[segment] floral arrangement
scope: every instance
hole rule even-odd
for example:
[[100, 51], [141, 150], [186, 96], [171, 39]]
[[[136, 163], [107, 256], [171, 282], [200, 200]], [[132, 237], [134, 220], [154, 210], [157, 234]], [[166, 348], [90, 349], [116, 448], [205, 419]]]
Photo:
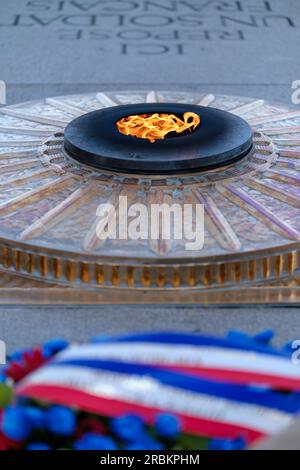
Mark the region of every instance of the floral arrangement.
[[0, 450], [157, 450], [241, 450], [259, 440], [281, 431], [292, 422], [294, 416], [300, 409], [300, 370], [291, 360], [293, 351], [290, 344], [281, 350], [272, 346], [273, 332], [266, 331], [252, 337], [240, 332], [231, 332], [224, 338], [193, 334], [161, 332], [112, 337], [98, 336], [85, 345], [71, 344], [62, 339], [52, 339], [42, 346], [10, 354], [0, 373]]

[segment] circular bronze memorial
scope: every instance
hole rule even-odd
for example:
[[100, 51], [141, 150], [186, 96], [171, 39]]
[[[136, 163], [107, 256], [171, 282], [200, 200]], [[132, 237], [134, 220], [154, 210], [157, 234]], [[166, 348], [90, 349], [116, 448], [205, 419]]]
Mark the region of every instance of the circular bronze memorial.
[[[186, 92], [122, 92], [64, 96], [0, 108], [0, 271], [57, 284], [95, 290], [108, 289], [142, 294], [146, 291], [169, 292], [180, 302], [180, 292], [198, 292], [265, 283], [290, 277], [300, 269], [300, 111], [260, 100], [247, 98]], [[162, 233], [155, 239], [101, 239], [97, 231], [98, 223], [97, 208], [103, 203], [117, 206], [119, 196], [127, 196], [128, 204], [138, 203], [150, 207], [151, 203], [200, 204], [204, 206], [205, 222], [204, 245], [200, 250], [186, 251], [186, 239], [165, 240]], [[119, 133], [116, 124], [118, 119], [132, 113], [171, 112], [179, 115], [192, 110], [200, 115], [200, 125], [190, 133], [153, 142]]]

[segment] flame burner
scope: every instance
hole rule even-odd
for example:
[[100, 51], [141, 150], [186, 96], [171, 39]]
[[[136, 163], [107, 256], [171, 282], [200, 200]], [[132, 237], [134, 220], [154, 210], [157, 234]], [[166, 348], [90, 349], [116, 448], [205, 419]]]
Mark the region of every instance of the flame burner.
[[148, 140], [153, 143], [157, 140], [172, 136], [172, 132], [176, 136], [190, 133], [196, 130], [196, 129], [200, 123], [200, 117], [195, 113], [189, 112], [185, 112], [182, 117], [182, 118], [173, 114], [166, 114], [156, 113], [149, 115], [145, 114], [141, 115], [133, 115], [122, 118], [117, 124], [118, 130], [125, 135], [129, 135]]
[[[177, 174], [198, 171], [203, 171], [224, 166], [243, 158], [251, 150], [253, 143], [251, 126], [240, 117], [225, 111], [203, 106], [184, 104], [153, 103], [116, 106], [91, 112], [77, 118], [70, 122], [65, 131], [64, 140], [64, 148], [70, 156], [81, 163], [96, 168], [120, 172], [146, 174]], [[182, 119], [185, 112], [196, 113], [202, 121], [193, 131], [187, 130], [183, 134], [171, 133], [164, 138], [154, 142], [120, 133], [116, 123], [123, 118], [130, 115], [173, 114]]]

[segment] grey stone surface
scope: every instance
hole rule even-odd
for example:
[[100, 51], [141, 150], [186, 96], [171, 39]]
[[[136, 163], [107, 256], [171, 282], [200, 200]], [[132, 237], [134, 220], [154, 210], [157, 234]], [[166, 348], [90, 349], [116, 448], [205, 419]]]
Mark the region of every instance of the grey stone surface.
[[86, 341], [92, 336], [99, 334], [115, 334], [148, 330], [189, 331], [223, 335], [230, 329], [239, 329], [253, 334], [263, 329], [273, 328], [277, 334], [275, 342], [278, 346], [291, 339], [300, 338], [300, 310], [296, 308], [262, 308], [257, 307], [249, 308], [217, 308], [162, 306], [106, 306], [77, 306], [59, 307], [55, 306], [43, 307], [35, 306], [27, 307], [0, 307], [0, 337], [6, 341], [8, 350], [12, 351], [20, 347], [33, 345], [57, 335], [65, 337], [71, 340]]
[[254, 450], [300, 450], [300, 441], [299, 437], [300, 427], [300, 420], [299, 415], [293, 424], [278, 435], [276, 435], [272, 438], [267, 440], [259, 441], [257, 445], [254, 446]]
[[148, 87], [162, 88], [177, 87], [198, 87], [202, 90], [232, 93], [279, 99], [290, 103], [290, 84], [299, 77], [298, 56], [300, 16], [298, 0], [226, 0], [41, 0], [12, 0], [0, 2], [0, 78], [8, 84], [8, 101], [13, 102], [49, 95], [109, 88]]
[[[7, 81], [7, 100], [9, 104], [49, 96], [103, 90], [128, 89], [190, 89], [208, 92], [250, 96], [291, 103], [291, 83], [300, 78], [299, 66], [300, 24], [299, 0], [229, 0], [225, 1], [207, 0], [24, 0], [2, 0], [0, 4], [0, 79]], [[278, 341], [282, 342], [290, 338], [300, 336], [300, 309], [278, 308], [217, 308], [140, 306], [50, 307], [4, 307], [0, 308], [0, 337], [6, 341], [10, 350], [58, 335], [84, 340], [96, 332], [107, 332], [111, 333], [145, 329], [180, 329], [222, 334], [230, 328], [240, 328], [252, 333], [264, 328], [273, 328], [279, 332]]]

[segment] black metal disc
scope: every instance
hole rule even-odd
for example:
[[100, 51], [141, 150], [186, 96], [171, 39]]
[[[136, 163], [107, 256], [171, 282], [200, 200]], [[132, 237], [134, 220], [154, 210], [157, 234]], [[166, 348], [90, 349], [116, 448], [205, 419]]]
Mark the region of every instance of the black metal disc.
[[[147, 103], [112, 107], [91, 112], [74, 119], [65, 129], [64, 146], [68, 154], [81, 163], [98, 168], [122, 172], [148, 174], [171, 174], [205, 170], [226, 165], [241, 158], [248, 153], [252, 145], [252, 130], [248, 123], [241, 118], [228, 112], [213, 108], [187, 104]], [[186, 112], [194, 112], [200, 116], [201, 122], [195, 131], [184, 135], [173, 136], [152, 143], [145, 139], [124, 135], [119, 132], [116, 124], [122, 117], [139, 114], [166, 113], [174, 114], [180, 117]]]

